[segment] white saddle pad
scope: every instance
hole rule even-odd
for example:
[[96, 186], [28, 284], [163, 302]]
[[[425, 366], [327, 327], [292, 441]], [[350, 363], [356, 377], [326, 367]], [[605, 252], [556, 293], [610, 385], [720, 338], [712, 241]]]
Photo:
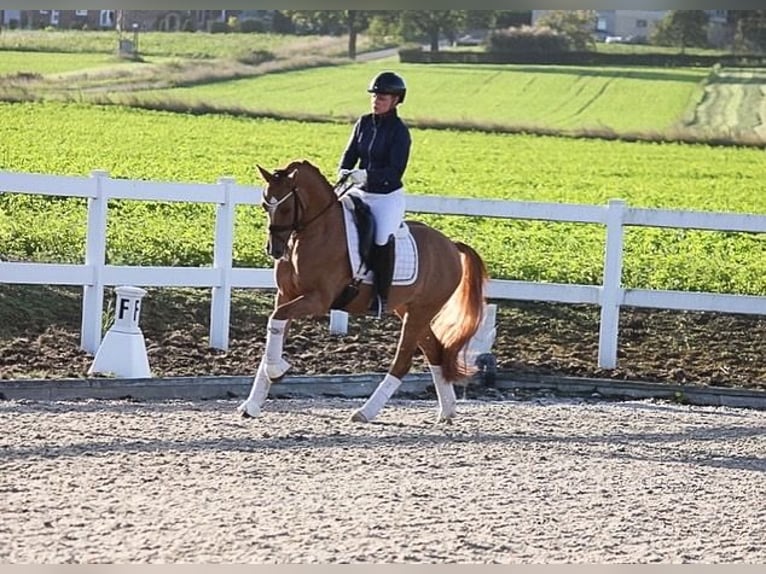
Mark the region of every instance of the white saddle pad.
[[[418, 272], [418, 260], [416, 243], [406, 223], [402, 224], [395, 234], [395, 264], [392, 285], [409, 285], [415, 282]], [[355, 277], [362, 277], [362, 283], [372, 284], [372, 271], [362, 266], [358, 245], [358, 231], [353, 219], [353, 205], [350, 200], [341, 199], [343, 206], [347, 243], [351, 267]]]

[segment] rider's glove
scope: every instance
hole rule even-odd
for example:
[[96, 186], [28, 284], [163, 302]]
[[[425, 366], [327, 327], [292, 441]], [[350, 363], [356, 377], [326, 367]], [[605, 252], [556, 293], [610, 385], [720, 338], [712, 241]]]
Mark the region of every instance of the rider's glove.
[[360, 186], [364, 186], [367, 180], [367, 171], [363, 169], [339, 169], [339, 177], [341, 178], [347, 176], [355, 185]]

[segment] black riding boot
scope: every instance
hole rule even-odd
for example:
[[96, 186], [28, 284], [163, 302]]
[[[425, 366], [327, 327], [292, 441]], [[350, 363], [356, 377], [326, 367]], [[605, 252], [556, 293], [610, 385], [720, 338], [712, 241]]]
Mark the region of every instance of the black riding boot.
[[386, 312], [388, 293], [393, 277], [395, 261], [395, 240], [393, 236], [389, 236], [388, 242], [384, 245], [374, 245], [372, 257], [373, 277], [375, 292], [370, 309], [374, 313], [380, 318]]

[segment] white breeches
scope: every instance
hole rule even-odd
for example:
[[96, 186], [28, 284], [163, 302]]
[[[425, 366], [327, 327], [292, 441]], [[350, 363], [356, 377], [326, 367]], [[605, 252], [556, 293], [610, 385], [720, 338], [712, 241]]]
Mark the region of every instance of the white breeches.
[[370, 207], [375, 223], [375, 235], [374, 240], [377, 245], [384, 245], [388, 240], [389, 236], [395, 234], [404, 219], [405, 211], [405, 196], [403, 187], [387, 194], [381, 194], [369, 193], [358, 188], [354, 187], [347, 193], [353, 194], [360, 198]]

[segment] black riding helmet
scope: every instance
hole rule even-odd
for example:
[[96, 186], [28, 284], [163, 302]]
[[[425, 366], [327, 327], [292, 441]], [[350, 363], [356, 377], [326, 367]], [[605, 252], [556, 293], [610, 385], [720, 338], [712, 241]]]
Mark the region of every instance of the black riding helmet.
[[387, 71], [380, 73], [371, 80], [367, 91], [371, 93], [390, 94], [399, 96], [399, 103], [403, 103], [406, 95], [406, 86], [403, 78], [394, 72]]

